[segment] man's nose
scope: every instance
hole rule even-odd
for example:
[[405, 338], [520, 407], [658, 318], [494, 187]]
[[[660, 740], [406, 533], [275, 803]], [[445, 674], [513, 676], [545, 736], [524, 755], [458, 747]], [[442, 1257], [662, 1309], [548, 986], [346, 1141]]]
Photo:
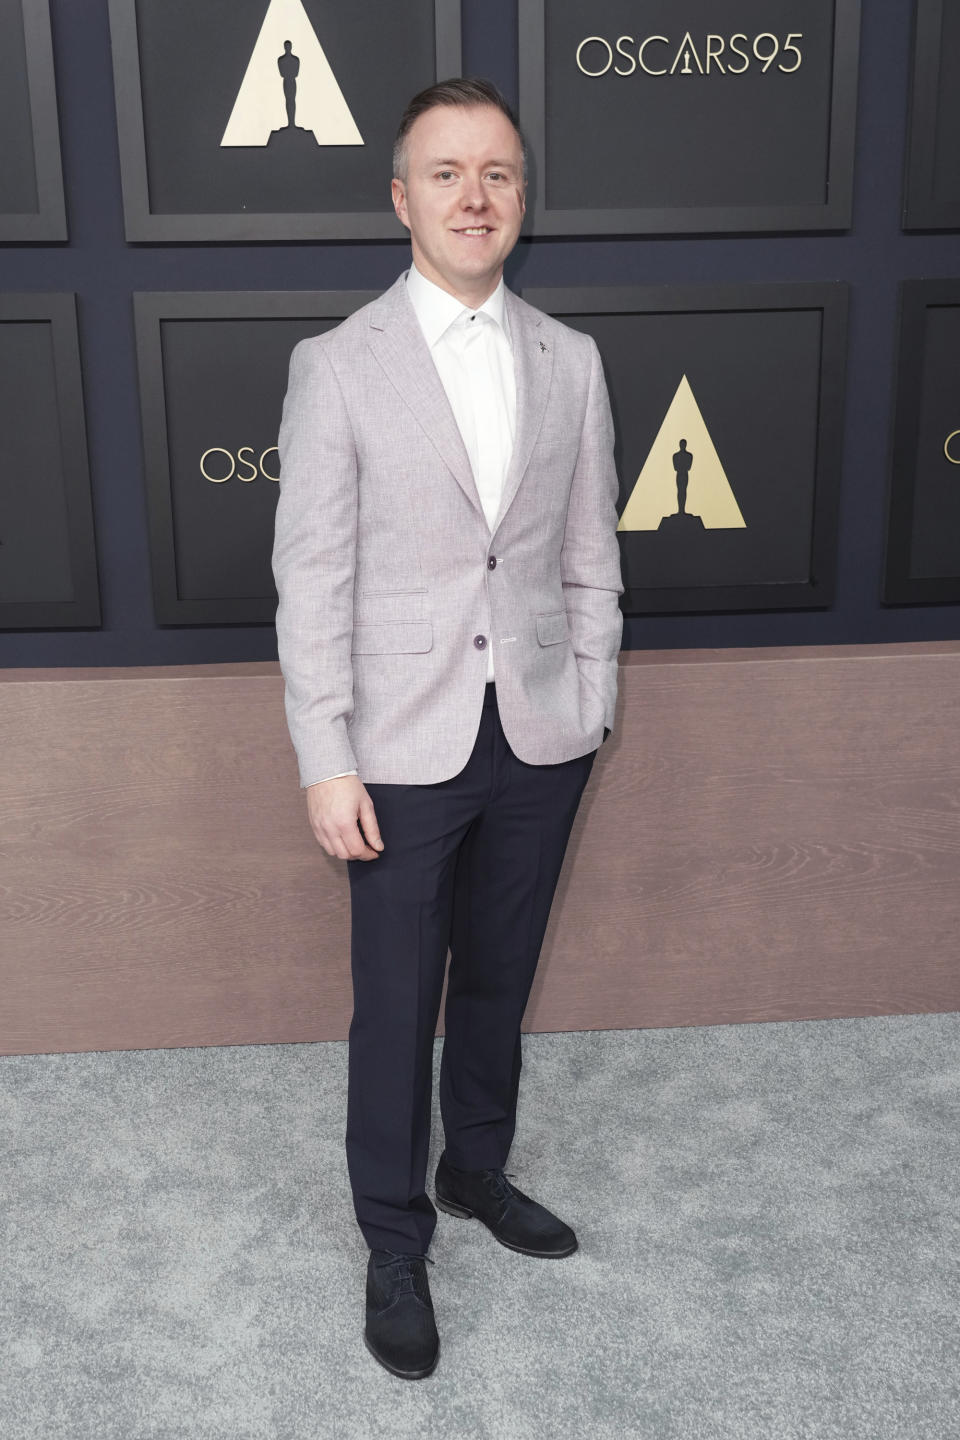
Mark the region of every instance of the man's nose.
[[480, 176], [465, 176], [461, 191], [461, 204], [464, 208], [481, 209], [487, 205], [487, 197]]

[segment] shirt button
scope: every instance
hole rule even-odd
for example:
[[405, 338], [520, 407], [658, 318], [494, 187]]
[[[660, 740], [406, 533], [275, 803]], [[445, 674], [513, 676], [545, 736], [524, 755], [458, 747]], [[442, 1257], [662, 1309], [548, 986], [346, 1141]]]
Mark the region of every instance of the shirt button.
[[488, 557], [487, 565], [489, 569], [493, 570], [497, 564], [497, 560], [496, 556], [492, 555]]
[[474, 644], [479, 649], [485, 648], [486, 644], [486, 638], [483, 634], [479, 634], [474, 637]]

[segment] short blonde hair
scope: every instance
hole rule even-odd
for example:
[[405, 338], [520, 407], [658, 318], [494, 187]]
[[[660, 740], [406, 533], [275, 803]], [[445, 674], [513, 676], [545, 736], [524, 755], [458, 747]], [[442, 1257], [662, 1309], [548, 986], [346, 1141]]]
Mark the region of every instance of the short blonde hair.
[[491, 105], [500, 110], [509, 120], [515, 131], [521, 146], [523, 182], [527, 182], [527, 146], [516, 117], [509, 103], [496, 85], [485, 79], [473, 77], [456, 77], [433, 85], [416, 94], [407, 105], [402, 117], [393, 148], [393, 176], [405, 183], [408, 172], [407, 139], [410, 129], [417, 118], [428, 110], [441, 106], [477, 107]]

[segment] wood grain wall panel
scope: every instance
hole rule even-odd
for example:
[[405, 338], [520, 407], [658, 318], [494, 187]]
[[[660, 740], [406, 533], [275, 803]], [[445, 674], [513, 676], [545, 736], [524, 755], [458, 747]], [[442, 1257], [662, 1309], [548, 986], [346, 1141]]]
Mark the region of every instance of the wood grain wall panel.
[[[616, 730], [599, 755], [574, 828], [525, 1022], [528, 1031], [660, 1026], [960, 1009], [960, 758], [956, 741], [960, 685], [960, 643], [702, 652], [624, 652]], [[0, 680], [0, 1054], [345, 1038], [350, 1016], [349, 895], [344, 865], [326, 856], [310, 835], [285, 725], [278, 666], [263, 664], [101, 670], [6, 671]]]
[[[960, 652], [902, 647], [899, 653], [845, 655], [833, 648], [819, 656], [771, 658], [758, 651], [736, 662], [697, 656], [684, 663], [624, 665], [617, 730], [601, 754], [576, 825], [574, 863], [564, 866], [562, 908], [555, 906], [547, 939], [549, 965], [539, 973], [528, 1017], [536, 1029], [690, 1024], [960, 1009], [960, 755], [951, 739], [960, 703]], [[574, 950], [577, 929], [585, 937], [581, 954]]]

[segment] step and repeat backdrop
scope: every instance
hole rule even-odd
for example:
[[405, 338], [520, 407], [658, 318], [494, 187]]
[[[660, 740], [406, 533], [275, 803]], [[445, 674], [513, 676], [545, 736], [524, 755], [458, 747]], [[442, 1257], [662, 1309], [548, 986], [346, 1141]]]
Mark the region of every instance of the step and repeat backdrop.
[[[823, 257], [855, 224], [865, 17], [858, 0], [521, 0], [495, 19], [512, 37], [513, 95], [530, 149], [530, 195], [518, 289], [527, 300], [595, 338], [604, 359], [617, 428], [624, 615], [637, 619], [688, 616], [683, 643], [698, 643], [698, 621], [739, 616], [842, 608], [844, 568], [863, 564], [854, 531], [849, 555], [839, 545], [844, 495], [858, 456], [844, 458], [851, 317], [871, 296], [827, 262], [818, 276], [803, 247]], [[149, 561], [142, 577], [153, 629], [207, 627], [211, 660], [224, 627], [249, 627], [249, 658], [262, 658], [277, 604], [269, 561], [279, 473], [276, 440], [290, 352], [298, 340], [331, 328], [385, 287], [367, 278], [364, 258], [386, 245], [401, 270], [409, 254], [389, 201], [390, 153], [398, 118], [410, 94], [439, 78], [473, 72], [494, 50], [485, 30], [495, 9], [446, 0], [103, 0], [103, 23], [84, 44], [107, 46], [117, 133], [103, 167], [116, 166], [120, 236], [104, 234], [103, 266], [120, 243], [158, 283], [128, 288], [143, 466], [123, 480], [143, 493], [143, 532], [128, 539]], [[68, 106], [84, 92], [67, 47], [65, 6], [43, 0], [0, 0], [0, 256], [45, 246], [48, 285], [0, 292], [0, 628], [13, 633], [123, 629], [123, 601], [106, 608], [101, 479], [112, 464], [108, 426], [92, 451], [84, 405], [90, 401], [77, 287], [60, 145], [78, 130]], [[891, 338], [896, 370], [874, 392], [870, 423], [884, 433], [885, 466], [858, 487], [858, 520], [884, 534], [884, 554], [868, 584], [876, 615], [913, 608], [916, 639], [935, 608], [960, 604], [960, 251], [955, 276], [899, 272]], [[960, 231], [960, 7], [943, 0], [913, 0], [902, 111], [903, 163], [887, 168], [898, 233], [885, 242]], [[203, 249], [250, 246], [258, 261], [273, 248], [307, 244], [318, 257], [349, 250], [354, 285], [211, 287]], [[701, 281], [705, 254], [734, 240], [789, 247], [797, 279]], [[687, 247], [684, 283], [608, 283], [603, 242], [644, 246], [666, 241]], [[583, 258], [574, 285], [549, 282], [565, 244]], [[154, 659], [148, 629], [124, 651], [127, 663]], [[83, 255], [96, 254], [96, 230], [83, 235]]]

